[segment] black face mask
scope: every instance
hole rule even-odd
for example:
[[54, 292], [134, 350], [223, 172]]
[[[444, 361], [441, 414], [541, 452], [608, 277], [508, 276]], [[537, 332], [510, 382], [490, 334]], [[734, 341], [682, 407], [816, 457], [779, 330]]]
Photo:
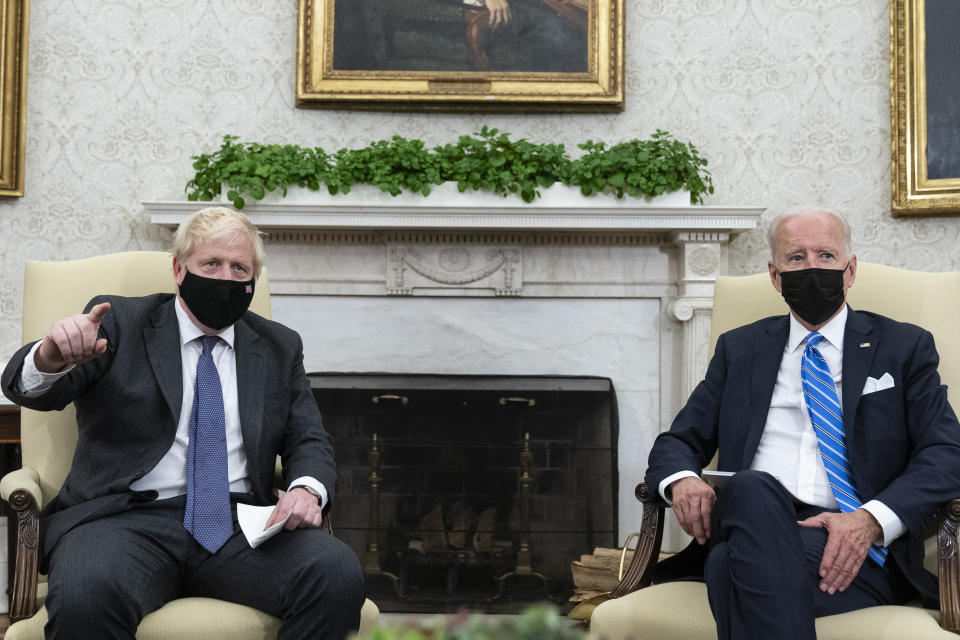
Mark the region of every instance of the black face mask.
[[255, 281], [252, 279], [246, 282], [208, 278], [195, 275], [187, 270], [183, 281], [179, 287], [179, 293], [189, 309], [200, 323], [212, 329], [220, 330], [236, 322], [248, 308], [253, 297]]
[[812, 325], [819, 325], [836, 313], [844, 303], [844, 274], [850, 263], [842, 269], [833, 269], [811, 268], [801, 270], [780, 272], [782, 295], [789, 307], [801, 318]]

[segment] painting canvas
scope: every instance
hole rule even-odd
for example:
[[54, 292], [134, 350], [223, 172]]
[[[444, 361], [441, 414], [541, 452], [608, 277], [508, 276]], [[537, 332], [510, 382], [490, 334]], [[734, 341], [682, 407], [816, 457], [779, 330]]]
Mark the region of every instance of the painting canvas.
[[303, 106], [394, 108], [589, 110], [622, 110], [623, 0], [301, 0], [298, 41], [298, 105]]

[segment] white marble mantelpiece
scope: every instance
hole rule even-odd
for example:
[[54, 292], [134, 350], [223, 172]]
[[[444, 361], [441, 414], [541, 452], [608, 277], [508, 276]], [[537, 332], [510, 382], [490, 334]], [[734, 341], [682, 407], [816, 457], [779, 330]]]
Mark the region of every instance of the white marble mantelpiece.
[[[628, 201], [579, 198], [566, 205], [552, 200], [524, 206], [519, 200], [465, 195], [456, 200], [426, 198], [357, 202], [339, 197], [323, 203], [284, 202], [249, 204], [243, 211], [266, 236], [273, 316], [303, 336], [307, 371], [449, 374], [604, 376], [612, 379], [619, 406], [619, 487], [620, 539], [639, 527], [640, 509], [632, 489], [642, 479], [652, 441], [670, 422], [706, 369], [714, 280], [726, 272], [729, 241], [738, 233], [754, 229], [764, 208], [637, 204]], [[144, 202], [153, 223], [172, 228], [208, 202]], [[684, 539], [669, 528], [664, 548], [676, 550]]]
[[[583, 202], [561, 206], [525, 205], [517, 198], [479, 205], [450, 205], [430, 204], [430, 198], [423, 198], [420, 204], [323, 203], [319, 204], [249, 204], [243, 211], [260, 229], [277, 231], [330, 230], [487, 230], [590, 231], [702, 231], [736, 233], [754, 229], [763, 207], [705, 206], [629, 206], [610, 198], [609, 204], [597, 204], [584, 197]], [[203, 206], [216, 203], [173, 201], [150, 201], [143, 203], [154, 224], [175, 227], [185, 218]]]

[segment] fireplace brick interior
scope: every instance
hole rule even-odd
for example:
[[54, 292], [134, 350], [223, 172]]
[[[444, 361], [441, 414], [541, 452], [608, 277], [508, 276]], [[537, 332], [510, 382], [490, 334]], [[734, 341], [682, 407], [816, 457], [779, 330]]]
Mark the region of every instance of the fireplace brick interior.
[[[570, 562], [597, 546], [614, 546], [617, 528], [616, 398], [610, 381], [606, 378], [356, 374], [311, 374], [311, 383], [338, 459], [338, 496], [331, 515], [336, 532], [368, 566], [371, 541], [377, 542], [376, 562], [384, 573], [404, 579], [395, 581], [368, 570], [371, 589], [380, 591], [377, 601], [383, 611], [452, 610], [463, 604], [502, 612], [546, 596], [563, 603], [572, 592]], [[379, 451], [379, 527], [371, 530], [370, 455], [375, 433]], [[529, 528], [523, 522], [521, 483], [524, 444], [530, 451]], [[496, 578], [516, 569], [525, 531], [529, 541], [529, 569], [546, 577], [511, 576], [498, 583]], [[494, 548], [473, 546], [480, 514], [491, 508], [496, 509], [492, 534], [485, 537]], [[440, 527], [424, 531], [424, 518], [439, 507], [446, 522]], [[452, 532], [448, 552], [423, 548]]]

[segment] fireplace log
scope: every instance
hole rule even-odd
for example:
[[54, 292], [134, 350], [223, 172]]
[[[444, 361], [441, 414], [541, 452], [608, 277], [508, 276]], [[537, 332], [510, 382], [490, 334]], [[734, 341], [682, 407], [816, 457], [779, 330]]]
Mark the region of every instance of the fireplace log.
[[496, 520], [496, 509], [492, 507], [485, 510], [480, 514], [476, 531], [473, 537], [473, 547], [476, 552], [481, 553], [490, 553], [493, 547], [493, 539]]
[[415, 538], [423, 541], [423, 548], [425, 551], [434, 550], [444, 550], [449, 548], [443, 516], [442, 506], [438, 503], [427, 515], [422, 518], [414, 535]]

